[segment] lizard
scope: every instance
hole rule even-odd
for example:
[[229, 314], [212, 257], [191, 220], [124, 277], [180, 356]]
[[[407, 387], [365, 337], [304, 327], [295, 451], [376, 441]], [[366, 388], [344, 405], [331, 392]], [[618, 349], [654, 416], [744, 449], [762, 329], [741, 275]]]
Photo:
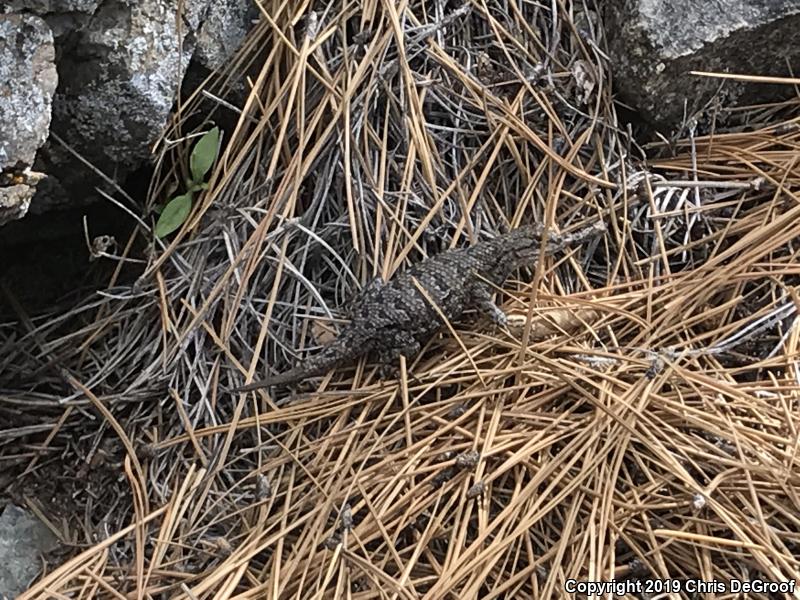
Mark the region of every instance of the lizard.
[[271, 386], [287, 385], [324, 374], [334, 368], [354, 362], [366, 354], [377, 354], [379, 363], [391, 366], [401, 355], [411, 359], [444, 324], [443, 317], [450, 321], [459, 319], [467, 309], [475, 308], [502, 327], [507, 323], [506, 315], [492, 300], [493, 289], [501, 286], [512, 273], [522, 267], [535, 264], [543, 247], [546, 254], [552, 254], [605, 231], [603, 221], [599, 222], [571, 234], [550, 234], [543, 240], [544, 228], [540, 225], [523, 226], [491, 239], [479, 242], [469, 247], [448, 250], [423, 260], [386, 282], [378, 277], [366, 285], [351, 304], [349, 325], [345, 326], [337, 338], [296, 367], [237, 388], [232, 392], [245, 392]]

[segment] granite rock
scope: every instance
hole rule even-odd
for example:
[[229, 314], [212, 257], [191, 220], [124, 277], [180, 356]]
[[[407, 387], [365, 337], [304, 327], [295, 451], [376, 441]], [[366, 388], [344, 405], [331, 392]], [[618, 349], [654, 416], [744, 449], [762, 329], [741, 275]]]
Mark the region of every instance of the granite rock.
[[647, 119], [663, 129], [675, 129], [705, 107], [722, 88], [724, 104], [757, 102], [793, 96], [793, 86], [739, 83], [689, 75], [689, 70], [782, 76], [800, 72], [800, 0], [611, 0], [607, 6], [606, 22], [616, 87], [622, 100], [630, 104]]
[[0, 515], [0, 598], [14, 598], [26, 590], [41, 570], [42, 564], [40, 556], [57, 548], [58, 540], [54, 535], [43, 523], [27, 512], [12, 504], [7, 504]]
[[33, 164], [39, 149], [47, 138], [51, 121], [52, 101], [58, 81], [55, 64], [55, 54], [52, 34], [46, 23], [35, 15], [9, 15], [0, 15], [0, 124], [0, 191], [0, 225], [10, 220], [22, 218], [27, 212], [35, 189], [35, 182], [23, 174]]

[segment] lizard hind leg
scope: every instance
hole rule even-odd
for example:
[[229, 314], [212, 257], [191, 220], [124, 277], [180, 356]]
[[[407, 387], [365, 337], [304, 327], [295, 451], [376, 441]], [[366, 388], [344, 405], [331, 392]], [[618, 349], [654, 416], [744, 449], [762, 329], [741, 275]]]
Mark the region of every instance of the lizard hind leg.
[[359, 292], [350, 301], [345, 307], [345, 313], [347, 317], [352, 319], [354, 315], [358, 312], [360, 308], [375, 300], [381, 289], [385, 286], [385, 282], [380, 276], [376, 276], [366, 283]]
[[379, 376], [384, 379], [395, 378], [399, 372], [398, 360], [401, 355], [409, 359], [415, 357], [419, 352], [421, 348], [420, 344], [410, 333], [405, 333], [401, 335], [395, 335], [390, 346], [386, 347], [378, 351], [379, 371]]

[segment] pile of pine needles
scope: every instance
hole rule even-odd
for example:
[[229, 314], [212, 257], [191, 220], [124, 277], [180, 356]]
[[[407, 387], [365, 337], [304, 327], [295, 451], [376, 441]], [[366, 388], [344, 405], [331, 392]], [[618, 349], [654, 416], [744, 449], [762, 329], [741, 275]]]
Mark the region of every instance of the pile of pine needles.
[[[106, 288], [70, 308], [0, 325], [0, 468], [13, 495], [49, 522], [69, 555], [36, 583], [26, 597], [315, 598], [533, 598], [562, 594], [567, 579], [630, 580], [675, 578], [783, 580], [800, 577], [798, 328], [796, 324], [800, 223], [799, 104], [715, 111], [687, 124], [685, 136], [641, 147], [618, 117], [598, 7], [579, 2], [320, 2], [263, 2], [261, 20], [235, 61], [183, 102], [157, 149], [159, 160], [146, 206], [117, 194], [112, 200], [141, 221], [134, 235], [119, 244], [118, 269]], [[424, 257], [535, 221], [566, 233], [600, 220], [609, 228], [595, 243], [546, 259], [542, 270], [521, 272], [497, 298], [511, 318], [503, 330], [477, 318], [453, 325], [400, 368], [397, 379], [382, 380], [369, 359], [298, 390], [227, 391], [253, 378], [289, 367], [335, 335], [350, 299], [371, 277], [391, 275]], [[183, 185], [192, 143], [213, 123], [223, 127], [223, 146], [209, 185], [181, 230], [162, 243], [152, 237], [153, 209]]]

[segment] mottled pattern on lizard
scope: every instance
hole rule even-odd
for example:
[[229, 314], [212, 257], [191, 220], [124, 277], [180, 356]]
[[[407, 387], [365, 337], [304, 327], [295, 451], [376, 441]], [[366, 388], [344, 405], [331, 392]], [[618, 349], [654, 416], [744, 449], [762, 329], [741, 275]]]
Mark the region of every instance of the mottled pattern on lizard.
[[[542, 244], [542, 226], [526, 226], [489, 240], [480, 242], [468, 248], [449, 250], [422, 261], [385, 283], [378, 278], [367, 285], [352, 304], [350, 312], [351, 321], [334, 341], [293, 369], [249, 384], [233, 391], [247, 391], [274, 385], [285, 385], [324, 374], [334, 368], [350, 363], [367, 354], [376, 355], [382, 365], [391, 365], [402, 355], [410, 359], [443, 325], [442, 314], [449, 321], [458, 320], [467, 309], [476, 308], [501, 325], [505, 325], [506, 315], [491, 300], [495, 287], [501, 286], [510, 275], [521, 267], [536, 265], [541, 248], [549, 255], [597, 234], [606, 228], [599, 222], [573, 234], [547, 236], [547, 243]], [[426, 290], [423, 295], [418, 286]]]

